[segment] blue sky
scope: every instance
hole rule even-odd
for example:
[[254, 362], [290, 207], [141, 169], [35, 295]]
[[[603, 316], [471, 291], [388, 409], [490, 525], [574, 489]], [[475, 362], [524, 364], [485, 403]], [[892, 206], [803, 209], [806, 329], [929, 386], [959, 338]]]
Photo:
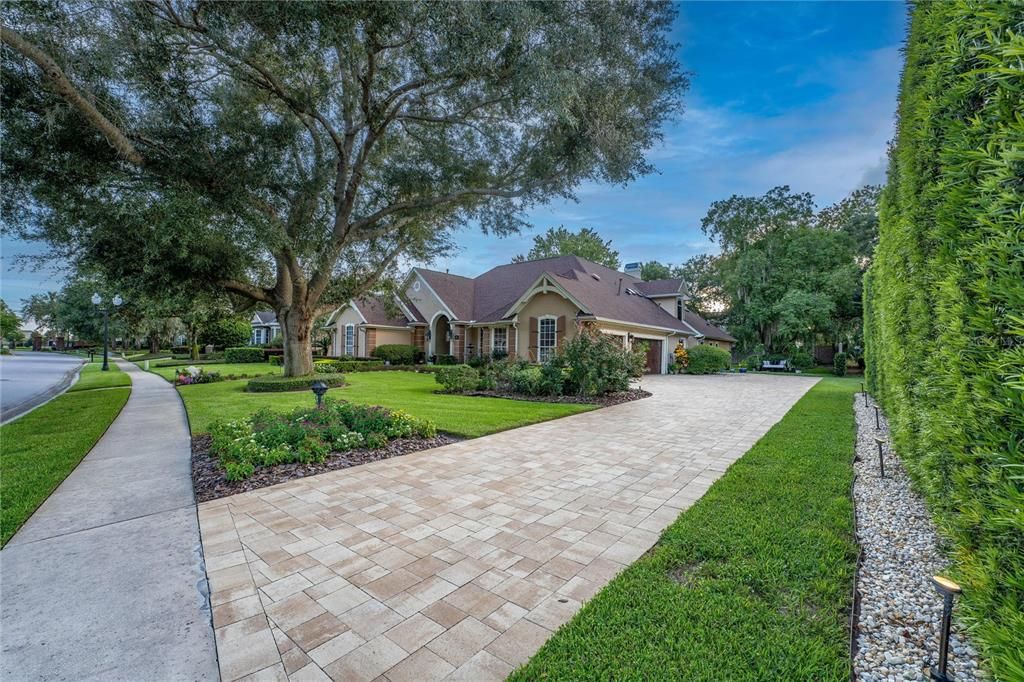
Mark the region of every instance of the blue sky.
[[[529, 250], [533, 235], [559, 223], [573, 229], [591, 226], [612, 242], [624, 260], [658, 260], [673, 264], [715, 248], [700, 231], [700, 222], [711, 202], [734, 194], [755, 195], [781, 184], [814, 194], [820, 207], [831, 204], [866, 182], [884, 182], [886, 143], [892, 137], [907, 11], [904, 3], [848, 2], [795, 3], [682, 3], [673, 33], [683, 68], [691, 74], [691, 87], [684, 96], [685, 110], [680, 118], [666, 127], [664, 143], [649, 153], [659, 172], [623, 187], [594, 184], [580, 187], [577, 202], [559, 202], [535, 209], [528, 217], [534, 228], [512, 237], [495, 238], [468, 228], [459, 236], [460, 252], [431, 266], [473, 276]], [[3, 272], [0, 295], [16, 309], [28, 294], [59, 288], [63, 274], [59, 268], [20, 271], [12, 265], [14, 256], [28, 252], [28, 245], [5, 238], [0, 241]]]

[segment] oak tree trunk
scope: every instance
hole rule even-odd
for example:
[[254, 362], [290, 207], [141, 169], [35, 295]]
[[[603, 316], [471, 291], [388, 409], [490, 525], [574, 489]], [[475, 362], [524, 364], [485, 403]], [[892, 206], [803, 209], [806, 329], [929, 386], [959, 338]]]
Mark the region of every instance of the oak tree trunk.
[[278, 320], [280, 321], [284, 348], [284, 356], [283, 360], [284, 376], [305, 376], [313, 373], [312, 354], [312, 329], [315, 319], [312, 311], [297, 306], [278, 311]]
[[160, 340], [159, 336], [155, 334], [151, 334], [149, 337], [149, 351], [151, 354], [155, 354], [159, 352], [160, 348]]

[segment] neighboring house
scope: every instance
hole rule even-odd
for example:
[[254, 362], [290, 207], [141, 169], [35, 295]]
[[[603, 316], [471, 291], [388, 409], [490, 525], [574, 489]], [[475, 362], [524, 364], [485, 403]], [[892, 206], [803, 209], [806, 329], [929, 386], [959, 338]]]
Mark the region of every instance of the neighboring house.
[[275, 312], [270, 311], [259, 311], [254, 313], [250, 321], [252, 328], [252, 332], [250, 341], [254, 345], [260, 345], [268, 343], [273, 339], [280, 334], [280, 326], [277, 320]]
[[534, 362], [544, 362], [564, 340], [571, 339], [584, 324], [621, 339], [621, 344], [647, 343], [647, 371], [657, 373], [665, 372], [678, 342], [690, 347], [710, 341], [728, 350], [736, 339], [686, 309], [685, 283], [678, 279], [643, 282], [636, 276], [617, 271], [572, 255], [498, 266], [473, 279], [415, 267], [403, 283], [402, 294], [387, 302], [370, 296], [350, 302], [333, 313], [324, 327], [332, 334], [332, 356], [369, 356], [378, 345], [398, 343], [417, 345], [427, 356], [452, 355], [459, 361], [499, 351]]

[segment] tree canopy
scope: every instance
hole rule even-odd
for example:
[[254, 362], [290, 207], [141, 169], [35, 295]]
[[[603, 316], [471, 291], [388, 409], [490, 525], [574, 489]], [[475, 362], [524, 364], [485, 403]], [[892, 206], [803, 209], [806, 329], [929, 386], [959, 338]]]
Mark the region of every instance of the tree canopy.
[[534, 236], [534, 244], [526, 255], [517, 255], [512, 258], [513, 263], [565, 255], [574, 255], [606, 266], [617, 270], [620, 266], [619, 252], [613, 249], [611, 240], [603, 240], [597, 232], [590, 228], [583, 228], [575, 233], [562, 226], [550, 228], [543, 234]]
[[452, 230], [469, 221], [500, 235], [520, 228], [525, 209], [556, 197], [570, 198], [581, 181], [625, 183], [652, 170], [643, 154], [659, 139], [661, 124], [677, 111], [686, 83], [667, 37], [675, 10], [668, 3], [266, 3], [149, 0], [137, 2], [12, 3], [5, 7], [2, 54], [4, 221], [24, 238], [44, 240], [77, 265], [99, 269], [115, 281], [138, 280], [150, 291], [225, 291], [274, 309], [285, 333], [285, 372], [292, 375], [311, 372], [310, 334], [317, 315], [371, 290], [391, 273], [399, 257], [427, 261], [452, 247]]
[[[718, 315], [747, 349], [762, 344], [767, 351], [786, 351], [798, 344], [811, 349], [818, 337], [849, 343], [857, 338], [860, 315], [860, 274], [854, 240], [846, 230], [838, 208], [824, 214], [832, 223], [825, 227], [809, 193], [793, 193], [788, 186], [779, 186], [760, 197], [733, 196], [713, 203], [701, 224], [704, 232], [718, 241], [722, 255], [693, 264], [687, 269], [699, 275], [699, 288], [707, 305], [725, 309]], [[861, 216], [862, 211], [850, 211], [850, 215]]]
[[643, 281], [648, 281], [671, 278], [673, 276], [672, 269], [668, 265], [655, 261], [642, 262], [640, 276]]

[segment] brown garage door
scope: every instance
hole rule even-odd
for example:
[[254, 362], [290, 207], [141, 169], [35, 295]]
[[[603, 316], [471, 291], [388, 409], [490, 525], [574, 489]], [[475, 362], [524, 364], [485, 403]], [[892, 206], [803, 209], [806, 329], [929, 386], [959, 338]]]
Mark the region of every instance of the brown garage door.
[[645, 373], [660, 373], [662, 364], [662, 341], [658, 340], [649, 340], [644, 340], [648, 345]]

